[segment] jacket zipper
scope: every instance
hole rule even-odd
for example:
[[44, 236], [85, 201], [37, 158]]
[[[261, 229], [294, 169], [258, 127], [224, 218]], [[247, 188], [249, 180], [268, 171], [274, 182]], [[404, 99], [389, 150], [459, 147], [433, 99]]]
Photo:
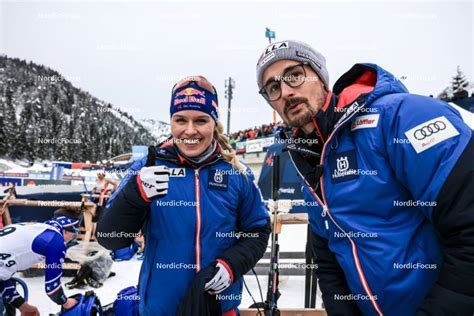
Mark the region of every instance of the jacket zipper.
[[201, 268], [200, 264], [201, 254], [200, 240], [201, 228], [201, 213], [200, 190], [200, 176], [199, 172], [202, 167], [211, 165], [215, 163], [215, 161], [202, 165], [198, 168], [194, 170], [195, 187], [196, 201], [196, 233], [195, 240], [196, 262], [196, 272], [199, 272]]
[[200, 183], [199, 168], [195, 170], [195, 182], [196, 204], [196, 235], [195, 239], [196, 263], [196, 271], [199, 272], [200, 270], [200, 241], [201, 219], [200, 197]]
[[[353, 257], [356, 265], [356, 269], [360, 280], [362, 285], [372, 304], [379, 316], [382, 316], [383, 314], [377, 302], [373, 299], [373, 295], [366, 279], [359, 260], [357, 250], [355, 243], [349, 235], [337, 224], [329, 210], [325, 196], [324, 185], [324, 171], [321, 176], [320, 181], [322, 201], [306, 180], [302, 175], [296, 167], [297, 172], [318, 202], [322, 206], [323, 210], [321, 214], [322, 218], [324, 218], [326, 231], [329, 229], [328, 221], [325, 219], [327, 214], [331, 220], [336, 227], [344, 233], [344, 234], [349, 240], [351, 244]], [[334, 129], [328, 137], [326, 141], [323, 146], [321, 157], [320, 164], [324, 166], [324, 160], [326, 148], [331, 139], [337, 130], [346, 122], [355, 115], [359, 111], [355, 111], [338, 122], [337, 122]], [[295, 164], [292, 158], [293, 165], [297, 166], [295, 165]], [[360, 107], [363, 107], [358, 104]]]

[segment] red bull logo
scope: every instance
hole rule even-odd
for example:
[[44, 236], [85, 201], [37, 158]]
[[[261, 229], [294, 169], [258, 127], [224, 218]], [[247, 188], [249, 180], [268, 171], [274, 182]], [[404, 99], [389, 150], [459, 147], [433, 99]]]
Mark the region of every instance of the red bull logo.
[[183, 90], [177, 93], [176, 93], [175, 97], [184, 96], [198, 96], [205, 97], [205, 92], [203, 91], [198, 90], [194, 88], [187, 88]]
[[205, 96], [205, 92], [194, 88], [187, 88], [176, 93], [173, 104], [176, 106], [177, 105], [184, 103], [192, 103], [205, 104], [206, 102]]

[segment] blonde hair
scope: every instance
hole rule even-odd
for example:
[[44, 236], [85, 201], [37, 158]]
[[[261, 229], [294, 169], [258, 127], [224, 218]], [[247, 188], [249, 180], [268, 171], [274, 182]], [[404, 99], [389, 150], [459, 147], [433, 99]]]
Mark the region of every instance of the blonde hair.
[[245, 168], [242, 164], [237, 157], [235, 150], [232, 147], [227, 136], [224, 133], [224, 128], [222, 123], [218, 119], [216, 126], [214, 130], [214, 138], [217, 142], [221, 149], [221, 154], [225, 160], [231, 164], [233, 168], [239, 170], [242, 174], [247, 175]]

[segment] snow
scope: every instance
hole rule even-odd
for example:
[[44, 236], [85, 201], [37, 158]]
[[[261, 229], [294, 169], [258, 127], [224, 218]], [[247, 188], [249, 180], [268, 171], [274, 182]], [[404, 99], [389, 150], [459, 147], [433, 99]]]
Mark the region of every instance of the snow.
[[0, 159], [0, 172], [4, 172], [6, 171], [10, 173], [43, 173], [50, 172], [52, 165], [50, 161], [42, 161], [36, 162], [31, 166], [27, 167], [23, 165], [28, 164], [28, 163], [24, 161], [13, 160], [7, 159]]
[[167, 137], [168, 138], [171, 132], [169, 124], [158, 120], [150, 119], [143, 119], [138, 122], [141, 124], [151, 133], [158, 142], [164, 141]]
[[[80, 293], [84, 294], [87, 291], [94, 290], [100, 299], [103, 306], [113, 302], [115, 299], [118, 292], [122, 289], [136, 284], [138, 280], [138, 277], [141, 265], [141, 261], [139, 261], [135, 258], [131, 259], [133, 260], [121, 262], [114, 262], [112, 269], [117, 275], [108, 279], [101, 288], [96, 289], [88, 287], [82, 290], [76, 289], [69, 290], [63, 286], [65, 293], [68, 297], [75, 294]], [[41, 314], [54, 313], [59, 312], [59, 308], [58, 305], [49, 299], [44, 291], [44, 277], [22, 278], [28, 284], [29, 292], [29, 303], [37, 306]], [[63, 277], [61, 281], [63, 285], [73, 279], [71, 278]]]
[[13, 161], [8, 159], [1, 159], [0, 157], [0, 172], [3, 172], [7, 170], [10, 170], [18, 168], [24, 168], [16, 162]]
[[[92, 288], [88, 288], [81, 290], [76, 289], [72, 290], [64, 289], [67, 296], [92, 290], [98, 295], [103, 306], [112, 303], [115, 299], [118, 292], [127, 287], [137, 284], [142, 261], [135, 257], [128, 261], [114, 262], [111, 270], [116, 273], [116, 276], [109, 278], [101, 288], [96, 289]], [[282, 293], [278, 304], [280, 308], [304, 308], [304, 289], [305, 285], [304, 276], [280, 276], [280, 292]], [[29, 302], [38, 307], [42, 314], [55, 313], [59, 311], [58, 306], [47, 297], [44, 291], [44, 277], [22, 278], [28, 284], [29, 292]], [[283, 232], [279, 235], [281, 250], [282, 252], [291, 251], [304, 251], [306, 239], [306, 225], [288, 225], [283, 227]], [[252, 295], [257, 302], [261, 300], [256, 278], [252, 275], [246, 275], [244, 279]], [[68, 256], [77, 260], [85, 252], [83, 246], [79, 245], [68, 250]], [[241, 308], [246, 308], [254, 303], [244, 287], [243, 290]], [[264, 300], [266, 297], [268, 275], [260, 275], [258, 276]], [[318, 289], [318, 296], [316, 300], [316, 307], [321, 309], [321, 294]], [[90, 243], [88, 250], [95, 249], [104, 249], [96, 243]], [[70, 281], [72, 278], [63, 277], [61, 281], [64, 284]]]
[[457, 110], [460, 114], [464, 122], [473, 130], [474, 130], [474, 113], [472, 113], [464, 109], [452, 102], [448, 103]]

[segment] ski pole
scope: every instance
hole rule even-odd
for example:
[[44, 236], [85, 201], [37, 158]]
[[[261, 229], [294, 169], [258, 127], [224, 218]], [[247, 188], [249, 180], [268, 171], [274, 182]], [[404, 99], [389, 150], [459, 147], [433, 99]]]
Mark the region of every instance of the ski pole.
[[279, 255], [279, 250], [277, 229], [278, 219], [278, 205], [280, 182], [280, 156], [276, 154], [273, 159], [272, 180], [272, 189], [273, 211], [272, 236], [271, 253], [271, 259], [267, 292], [267, 300], [265, 304], [265, 315], [274, 316], [280, 315], [280, 311], [278, 309], [277, 302], [279, 294], [278, 287], [278, 283], [279, 271], [278, 267]]

